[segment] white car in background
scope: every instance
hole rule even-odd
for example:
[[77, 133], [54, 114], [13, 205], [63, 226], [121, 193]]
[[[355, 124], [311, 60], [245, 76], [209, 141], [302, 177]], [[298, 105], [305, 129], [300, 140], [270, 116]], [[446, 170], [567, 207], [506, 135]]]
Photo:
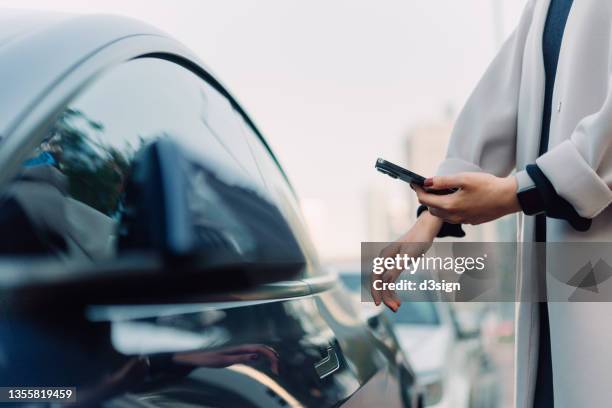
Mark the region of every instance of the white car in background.
[[[494, 408], [499, 406], [501, 401], [501, 390], [497, 374], [481, 340], [479, 325], [480, 319], [475, 314], [464, 311], [458, 314], [450, 303], [423, 301], [404, 302], [396, 314], [385, 308], [384, 313], [392, 323], [398, 340], [403, 350], [408, 357], [417, 375], [417, 379], [424, 389], [426, 407], [439, 408]], [[341, 273], [340, 277], [343, 282], [353, 293], [360, 294], [361, 278], [358, 273]]]

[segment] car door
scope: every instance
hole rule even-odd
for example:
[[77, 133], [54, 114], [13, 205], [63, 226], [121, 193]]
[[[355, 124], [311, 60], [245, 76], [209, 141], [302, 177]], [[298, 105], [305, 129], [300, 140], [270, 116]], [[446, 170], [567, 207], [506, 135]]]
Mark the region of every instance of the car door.
[[[78, 402], [86, 406], [335, 406], [345, 401], [376, 374], [389, 368], [389, 357], [353, 313], [350, 305], [338, 298], [333, 279], [326, 275], [314, 256], [289, 186], [260, 136], [249, 141], [250, 122], [216, 83], [208, 83], [185, 67], [166, 59], [147, 57], [128, 61], [103, 72], [61, 110], [47, 133], [35, 141], [34, 148], [23, 152], [23, 167], [3, 195], [1, 253], [7, 257], [38, 257], [46, 273], [71, 274], [73, 262], [114, 264], [113, 273], [123, 273], [123, 254], [130, 249], [125, 220], [135, 215], [125, 199], [140, 156], [148, 147], [168, 140], [196, 159], [204, 170], [192, 173], [186, 183], [195, 185], [189, 204], [199, 209], [198, 227], [212, 257], [221, 267], [226, 258], [214, 258], [222, 250], [255, 266], [294, 261], [304, 263], [303, 271], [293, 280], [255, 286], [247, 291], [190, 292], [152, 304], [145, 301], [154, 292], [159, 300], [166, 289], [144, 279], [130, 296], [143, 304], [88, 304], [73, 309], [71, 298], [113, 294], [113, 280], [99, 280], [100, 286], [55, 297], [52, 284], [39, 289], [46, 307], [35, 309], [28, 298], [5, 300], [5, 318], [0, 326], [1, 371], [6, 385], [76, 386]], [[216, 274], [202, 274], [202, 284], [219, 285], [236, 278], [220, 268]], [[251, 152], [263, 148], [257, 161]], [[175, 271], [177, 281], [182, 279], [181, 269]], [[144, 266], [152, 260], [140, 259]]]

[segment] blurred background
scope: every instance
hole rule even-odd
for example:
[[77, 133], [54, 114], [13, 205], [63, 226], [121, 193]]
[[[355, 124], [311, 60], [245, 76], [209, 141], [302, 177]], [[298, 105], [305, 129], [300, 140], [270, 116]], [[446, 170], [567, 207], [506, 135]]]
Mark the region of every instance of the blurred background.
[[[484, 70], [519, 19], [525, 0], [433, 0], [429, 1], [391, 0], [383, 2], [352, 0], [243, 0], [227, 1], [193, 0], [168, 1], [0, 0], [0, 7], [44, 9], [81, 13], [110, 13], [131, 16], [159, 27], [190, 47], [228, 87], [252, 116], [280, 158], [301, 200], [310, 230], [323, 260], [344, 273], [358, 272], [360, 241], [390, 241], [406, 230], [414, 220], [417, 203], [409, 187], [377, 173], [373, 167], [375, 159], [380, 156], [425, 175], [432, 175], [443, 156], [454, 120]], [[512, 382], [513, 304], [485, 305], [481, 320], [483, 341], [500, 372], [505, 404], [510, 407]], [[515, 220], [508, 217], [495, 223], [468, 229], [468, 239], [479, 241], [511, 241], [515, 239]]]

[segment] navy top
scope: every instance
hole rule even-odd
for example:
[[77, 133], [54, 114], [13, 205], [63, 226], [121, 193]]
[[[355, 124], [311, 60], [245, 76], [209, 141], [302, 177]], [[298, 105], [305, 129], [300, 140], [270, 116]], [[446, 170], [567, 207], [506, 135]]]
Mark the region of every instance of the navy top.
[[[573, 0], [551, 0], [548, 12], [542, 40], [543, 58], [545, 73], [545, 89], [542, 122], [539, 151], [540, 156], [548, 151], [551, 119], [553, 112], [553, 94], [561, 45], [566, 24], [572, 6]], [[531, 164], [525, 168], [535, 184], [540, 196], [540, 207], [546, 213], [536, 216], [536, 242], [546, 242], [546, 217], [565, 219], [571, 224], [574, 229], [584, 232], [590, 228], [591, 220], [579, 216], [571, 204], [557, 194], [552, 184], [536, 164]]]
[[544, 154], [548, 149], [553, 94], [558, 62], [565, 25], [572, 5], [573, 0], [552, 0], [549, 7], [542, 40], [543, 58], [546, 78], [545, 85], [544, 104], [539, 154], [540, 155]]
[[[548, 12], [542, 40], [543, 58], [545, 73], [545, 90], [541, 133], [540, 139], [539, 156], [548, 151], [551, 117], [553, 110], [553, 94], [558, 62], [564, 31], [572, 4], [572, 0], [551, 0]], [[535, 184], [541, 199], [541, 208], [547, 212], [536, 216], [535, 237], [537, 242], [546, 242], [546, 216], [566, 219], [576, 229], [582, 230], [590, 228], [590, 220], [583, 222], [571, 205], [556, 193], [553, 186], [536, 164], [527, 165], [527, 171]], [[534, 408], [552, 408], [554, 404], [554, 397], [552, 363], [548, 309], [547, 303], [541, 302], [539, 306], [540, 315], [539, 324], [539, 344], [536, 381], [534, 397]], [[543, 274], [546, 271], [537, 271]]]

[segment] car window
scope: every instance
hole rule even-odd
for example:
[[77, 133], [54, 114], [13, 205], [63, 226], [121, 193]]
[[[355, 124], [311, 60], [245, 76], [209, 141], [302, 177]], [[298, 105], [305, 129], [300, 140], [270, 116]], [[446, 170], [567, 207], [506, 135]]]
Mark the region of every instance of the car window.
[[274, 204], [284, 216], [291, 228], [293, 234], [299, 243], [311, 266], [306, 273], [315, 274], [319, 274], [323, 272], [319, 265], [319, 263], [314, 246], [311, 240], [295, 194], [276, 160], [268, 148], [247, 123], [243, 122], [243, 129], [265, 183]]
[[189, 182], [198, 186], [190, 204], [198, 208], [197, 230], [209, 245], [227, 245], [239, 256], [251, 260], [261, 259], [272, 252], [261, 247], [275, 237], [286, 242], [293, 239], [282, 215], [271, 202], [244, 134], [241, 119], [222, 95], [192, 72], [172, 62], [154, 58], [141, 58], [122, 64], [105, 72], [66, 106], [40, 144], [26, 155], [22, 172], [3, 195], [0, 227], [6, 231], [17, 228], [21, 233], [14, 239], [4, 238], [0, 244], [0, 251], [5, 254], [42, 253], [63, 257], [100, 260], [116, 257], [122, 235], [129, 234], [122, 223], [126, 216], [125, 196], [136, 159], [144, 148], [160, 140], [173, 140], [203, 165], [191, 175]]
[[218, 138], [221, 143], [243, 169], [247, 173], [258, 179], [260, 178], [260, 174], [254, 158], [246, 141], [245, 135], [242, 128], [242, 118], [233, 108], [228, 100], [209, 84], [202, 82], [202, 88], [205, 95], [205, 108], [202, 113], [202, 119], [211, 132]]

